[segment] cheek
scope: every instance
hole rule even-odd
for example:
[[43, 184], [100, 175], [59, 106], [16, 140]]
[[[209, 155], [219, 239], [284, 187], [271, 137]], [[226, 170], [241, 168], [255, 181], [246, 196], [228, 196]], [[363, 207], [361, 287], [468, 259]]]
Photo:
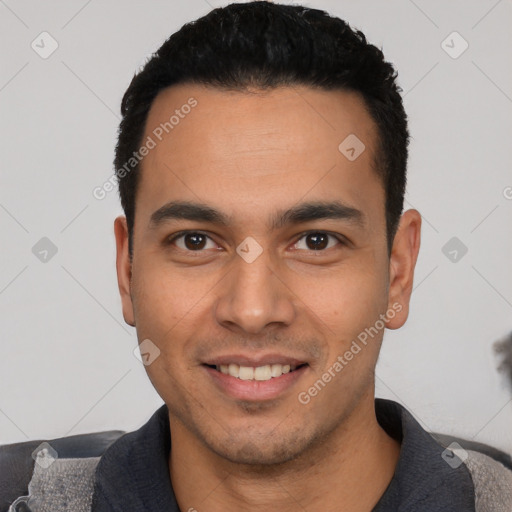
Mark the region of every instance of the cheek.
[[183, 397], [189, 387], [183, 384], [190, 369], [187, 357], [189, 353], [188, 347], [199, 321], [197, 316], [201, 310], [201, 300], [208, 288], [185, 279], [178, 273], [172, 272], [164, 265], [157, 265], [147, 259], [144, 263], [140, 261], [139, 269], [134, 266], [132, 292], [135, 312], [138, 342], [148, 339], [157, 346], [158, 356], [151, 364], [145, 366], [146, 373], [155, 388], [166, 403], [173, 403], [173, 393]]
[[192, 279], [162, 263], [157, 263], [149, 260], [145, 261], [139, 260], [139, 265], [134, 267], [132, 282], [132, 293], [139, 339], [150, 338], [158, 345], [165, 347], [176, 347], [176, 343], [170, 343], [170, 340], [177, 339], [184, 340], [188, 331], [193, 328], [194, 321], [201, 310], [202, 301], [207, 299], [208, 290], [212, 287], [207, 279]]
[[366, 266], [373, 270], [367, 271], [363, 265], [352, 264], [348, 263], [344, 266], [311, 276], [303, 276], [296, 274], [293, 279], [292, 288], [310, 316], [316, 317], [328, 336], [337, 335], [344, 339], [350, 335], [357, 335], [359, 331], [374, 323], [387, 304], [386, 284], [382, 273], [375, 272], [374, 267]]

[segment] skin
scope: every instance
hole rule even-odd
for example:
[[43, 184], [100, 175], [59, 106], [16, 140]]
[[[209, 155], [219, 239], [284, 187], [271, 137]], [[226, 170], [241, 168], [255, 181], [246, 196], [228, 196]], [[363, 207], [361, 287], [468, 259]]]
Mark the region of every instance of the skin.
[[[384, 314], [386, 328], [397, 329], [406, 322], [420, 240], [421, 216], [415, 209], [403, 212], [390, 257], [387, 250], [383, 184], [373, 168], [377, 129], [358, 94], [339, 91], [324, 91], [303, 87], [284, 87], [270, 91], [232, 92], [183, 83], [161, 92], [150, 109], [144, 139], [192, 96], [199, 104], [144, 158], [136, 203], [133, 262], [129, 259], [126, 219], [119, 216], [115, 221], [118, 280], [125, 322], [136, 327], [139, 341], [150, 339], [161, 353], [146, 369], [151, 382], [168, 406], [172, 443], [168, 466], [180, 510], [294, 511], [298, 509], [327, 512], [337, 510], [368, 511], [376, 504], [392, 478], [401, 448], [377, 423], [374, 408], [374, 373], [384, 328], [306, 404], [299, 403], [298, 394], [309, 389], [350, 346], [354, 339]], [[235, 399], [217, 386], [203, 364], [207, 359], [226, 354], [263, 354], [268, 352], [292, 355], [308, 364], [298, 379], [275, 398], [268, 400]], [[307, 201], [340, 201], [362, 212], [363, 224], [344, 219], [317, 219], [271, 228], [270, 220], [279, 212]], [[199, 220], [171, 219], [151, 229], [150, 215], [171, 200], [205, 204], [229, 216], [227, 226]], [[366, 150], [352, 163], [337, 148], [350, 133], [364, 142]], [[236, 247], [250, 235], [264, 251], [250, 264], [237, 254]], [[181, 230], [203, 232], [205, 245], [198, 251], [183, 238], [164, 243]], [[303, 232], [330, 233], [328, 247], [318, 245]], [[402, 308], [391, 317], [385, 313], [396, 304]]]

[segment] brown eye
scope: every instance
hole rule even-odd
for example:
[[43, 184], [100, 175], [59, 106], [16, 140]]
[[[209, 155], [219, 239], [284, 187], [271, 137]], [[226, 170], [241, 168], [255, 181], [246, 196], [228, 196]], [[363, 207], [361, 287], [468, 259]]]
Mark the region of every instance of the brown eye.
[[[303, 235], [295, 244], [295, 248], [298, 249], [314, 251], [321, 251], [327, 248], [330, 248], [337, 244], [340, 245], [342, 242], [338, 238], [333, 235], [323, 232], [311, 232]], [[334, 243], [330, 242], [333, 241]]]
[[190, 251], [199, 252], [205, 249], [209, 249], [217, 247], [215, 243], [205, 234], [197, 232], [188, 232], [184, 233], [179, 233], [174, 236], [169, 242], [169, 244], [174, 244], [179, 248], [185, 251]]
[[328, 235], [324, 233], [313, 233], [306, 236], [306, 243], [308, 247], [312, 250], [320, 250], [325, 248], [328, 244]]
[[191, 233], [193, 234], [188, 234], [184, 236], [184, 243], [187, 249], [192, 250], [196, 250], [204, 248], [206, 244], [206, 236], [198, 233]]

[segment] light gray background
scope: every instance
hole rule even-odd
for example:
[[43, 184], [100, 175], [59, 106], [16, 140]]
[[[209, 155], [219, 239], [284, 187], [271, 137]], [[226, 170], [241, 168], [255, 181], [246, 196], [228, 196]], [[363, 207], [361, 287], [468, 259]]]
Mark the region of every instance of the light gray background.
[[[120, 100], [134, 72], [175, 29], [227, 2], [197, 0], [177, 1], [45, 1], [0, 0], [0, 40], [2, 51], [0, 78], [0, 127], [1, 152], [0, 227], [2, 235], [0, 276], [1, 346], [0, 371], [0, 443], [5, 443], [109, 429], [133, 430], [143, 424], [162, 402], [133, 353], [137, 343], [135, 330], [123, 323], [116, 279], [113, 220], [121, 211], [116, 190], [99, 202], [91, 192], [111, 175]], [[395, 399], [408, 407], [426, 428], [473, 438], [512, 451], [512, 394], [497, 370], [491, 344], [512, 330], [512, 199], [511, 147], [512, 125], [512, 9], [511, 0], [450, 1], [435, 0], [353, 1], [317, 0], [305, 5], [326, 9], [360, 29], [397, 65], [412, 135], [407, 205], [419, 209], [425, 221], [409, 320], [403, 329], [386, 333], [377, 372], [378, 395]], [[30, 46], [43, 30], [49, 32], [60, 46], [48, 59], [42, 59]], [[444, 51], [441, 43], [455, 30], [469, 43], [469, 48], [455, 60]], [[47, 236], [59, 250], [46, 264], [33, 255], [32, 246]], [[469, 250], [454, 263], [442, 253], [443, 246], [455, 235]], [[461, 41], [450, 37], [445, 44], [460, 50]]]

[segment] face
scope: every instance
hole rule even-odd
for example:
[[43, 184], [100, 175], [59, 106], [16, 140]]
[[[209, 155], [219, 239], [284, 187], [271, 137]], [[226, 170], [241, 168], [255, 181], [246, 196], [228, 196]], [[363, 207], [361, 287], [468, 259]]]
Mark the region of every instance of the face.
[[282, 88], [271, 91], [228, 92], [196, 85], [178, 85], [161, 92], [150, 110], [143, 142], [154, 141], [144, 160], [137, 194], [132, 266], [128, 256], [128, 239], [124, 217], [116, 218], [117, 270], [125, 320], [136, 327], [139, 341], [149, 340], [150, 353], [159, 354], [146, 368], [150, 380], [169, 408], [172, 431], [199, 441], [204, 448], [233, 462], [271, 464], [296, 458], [346, 425], [363, 408], [369, 412], [373, 408], [374, 372], [384, 328], [397, 328], [405, 321], [419, 237], [419, 216], [404, 214], [390, 260], [387, 249], [383, 185], [374, 170], [376, 128], [357, 93], [319, 91], [304, 87]]

